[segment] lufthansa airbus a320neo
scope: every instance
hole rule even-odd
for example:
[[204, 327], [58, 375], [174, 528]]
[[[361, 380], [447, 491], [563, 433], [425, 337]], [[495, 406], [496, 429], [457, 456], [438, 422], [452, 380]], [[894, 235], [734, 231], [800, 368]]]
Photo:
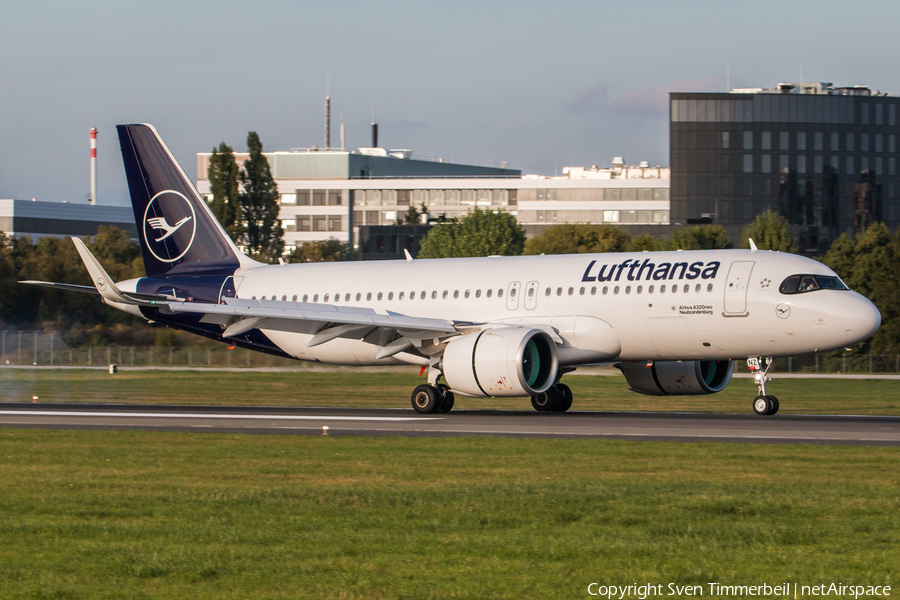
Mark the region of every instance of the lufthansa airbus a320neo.
[[572, 405], [572, 391], [559, 379], [581, 365], [618, 364], [633, 391], [656, 395], [703, 395], [721, 391], [731, 380], [736, 359], [747, 360], [759, 391], [752, 404], [756, 414], [771, 415], [778, 411], [779, 401], [765, 390], [772, 358], [835, 350], [866, 340], [880, 327], [880, 313], [870, 301], [849, 289], [834, 272], [819, 262], [796, 255], [754, 250], [691, 251], [266, 265], [251, 260], [232, 243], [154, 128], [144, 123], [117, 127], [146, 273], [142, 278], [114, 283], [80, 239], [73, 238], [96, 287], [26, 282], [100, 294], [105, 303], [140, 317], [248, 349], [304, 360], [343, 365], [418, 365], [428, 370], [427, 382], [412, 391], [412, 408], [421, 413], [448, 412], [456, 394], [479, 397], [528, 397], [537, 411], [565, 411]]

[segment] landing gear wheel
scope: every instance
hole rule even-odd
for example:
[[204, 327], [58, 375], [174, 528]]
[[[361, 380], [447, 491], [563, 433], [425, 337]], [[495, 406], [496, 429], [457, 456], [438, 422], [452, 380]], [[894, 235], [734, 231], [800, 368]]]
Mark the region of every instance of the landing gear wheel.
[[777, 398], [766, 393], [766, 384], [773, 379], [767, 375], [774, 361], [771, 357], [750, 357], [747, 362], [750, 370], [754, 377], [755, 383], [758, 389], [758, 394], [753, 403], [754, 412], [758, 415], [774, 415], [779, 410], [779, 403]]
[[531, 396], [532, 407], [539, 412], [548, 412], [553, 410], [558, 400], [559, 395], [555, 386], [552, 386], [544, 392]]
[[440, 401], [435, 412], [440, 413], [449, 413], [453, 406], [455, 399], [454, 395], [450, 390], [449, 386], [443, 384], [439, 384], [436, 386], [440, 397]]
[[770, 397], [761, 395], [754, 398], [753, 408], [754, 412], [758, 415], [762, 416], [771, 414], [770, 412], [774, 404], [769, 400]]
[[552, 410], [558, 412], [566, 412], [571, 406], [573, 402], [573, 394], [569, 386], [559, 383], [554, 386], [557, 390], [557, 400]]
[[427, 384], [416, 386], [412, 394], [411, 400], [413, 408], [417, 413], [424, 414], [430, 414], [436, 411], [440, 403], [441, 396], [439, 391], [434, 387]]

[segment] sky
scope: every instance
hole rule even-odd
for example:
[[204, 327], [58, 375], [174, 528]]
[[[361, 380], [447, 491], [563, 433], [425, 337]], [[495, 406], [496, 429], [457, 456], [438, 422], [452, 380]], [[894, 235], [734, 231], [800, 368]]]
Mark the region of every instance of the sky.
[[98, 203], [127, 205], [127, 187], [114, 125], [142, 121], [154, 124], [191, 179], [196, 177], [196, 152], [208, 152], [222, 141], [245, 152], [247, 132], [257, 131], [267, 151], [324, 145], [324, 99], [327, 89], [332, 105], [332, 145], [339, 144], [339, 123], [344, 122], [347, 147], [369, 146], [372, 118], [379, 124], [379, 146], [412, 149], [415, 155], [481, 165], [507, 164], [526, 173], [556, 175], [566, 166], [608, 166], [616, 155], [633, 164], [668, 165], [668, 91], [724, 91], [728, 87], [771, 87], [782, 81], [827, 81], [839, 86], [861, 84], [900, 95], [900, 37], [896, 32], [900, 8], [896, 0], [847, 2], [782, 0], [649, 2], [456, 0], [449, 2], [409, 1], [268, 1], [192, 0], [41, 2], [5, 2], [0, 9], [0, 198], [84, 202], [89, 192], [89, 128], [98, 128]]

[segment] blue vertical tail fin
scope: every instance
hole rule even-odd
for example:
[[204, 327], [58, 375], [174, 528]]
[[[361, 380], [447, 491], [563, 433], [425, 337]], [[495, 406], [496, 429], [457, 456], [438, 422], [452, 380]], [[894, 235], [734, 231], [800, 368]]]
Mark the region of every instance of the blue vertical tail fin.
[[228, 236], [173, 156], [155, 129], [149, 124], [117, 125], [119, 139], [146, 272], [149, 277], [184, 275], [231, 274], [242, 265], [249, 266], [255, 263], [240, 252]]

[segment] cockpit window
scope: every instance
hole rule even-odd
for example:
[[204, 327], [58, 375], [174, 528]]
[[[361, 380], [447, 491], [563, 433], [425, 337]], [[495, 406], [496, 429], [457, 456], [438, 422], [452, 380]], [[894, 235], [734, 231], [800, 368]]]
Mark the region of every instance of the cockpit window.
[[780, 286], [779, 291], [783, 294], [793, 294], [804, 293], [821, 289], [828, 289], [845, 290], [849, 289], [839, 277], [833, 276], [813, 275], [792, 275], [785, 279]]

